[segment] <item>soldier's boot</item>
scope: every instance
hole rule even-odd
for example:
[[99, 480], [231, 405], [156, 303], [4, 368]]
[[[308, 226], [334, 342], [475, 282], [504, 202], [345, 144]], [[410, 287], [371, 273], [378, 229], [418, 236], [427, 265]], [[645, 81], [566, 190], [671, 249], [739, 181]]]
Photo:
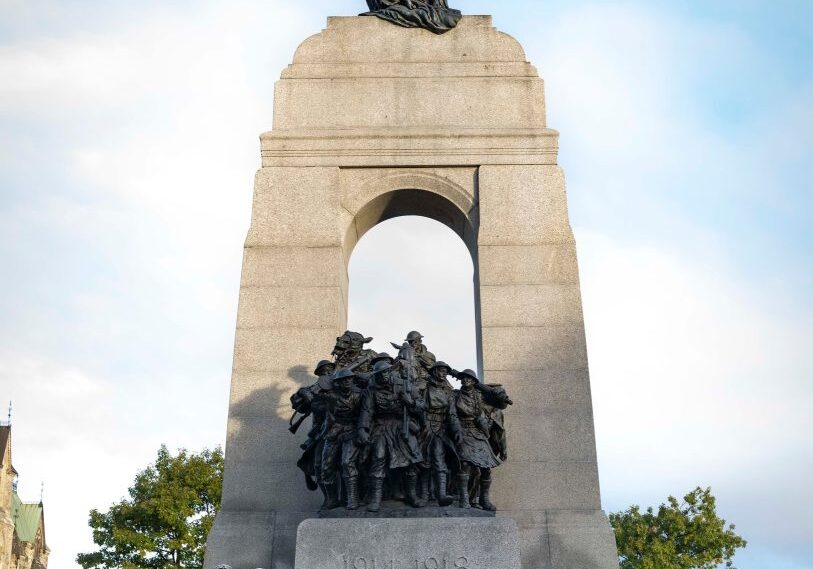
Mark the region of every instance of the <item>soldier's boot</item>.
[[388, 487], [388, 497], [393, 500], [402, 501], [406, 498], [403, 491], [403, 481], [404, 477], [401, 472], [396, 472], [398, 474], [390, 473], [390, 477], [386, 479]]
[[418, 480], [419, 486], [419, 490], [418, 495], [420, 500], [425, 504], [429, 501], [430, 489], [431, 471], [427, 470], [421, 470], [419, 476]]
[[328, 491], [326, 485], [320, 481], [319, 483], [319, 487], [322, 493], [323, 497], [323, 502], [320, 509], [324, 510], [328, 509], [329, 497]]
[[383, 485], [384, 480], [381, 478], [371, 478], [369, 502], [367, 508], [368, 511], [373, 512], [377, 512], [380, 510], [381, 504]]
[[344, 478], [347, 496], [346, 507], [347, 510], [354, 510], [358, 509], [359, 505], [358, 482], [358, 477], [348, 477], [350, 476]]
[[327, 510], [335, 509], [341, 505], [341, 503], [338, 497], [338, 491], [337, 484], [334, 482], [330, 483], [326, 482], [325, 481], [324, 486], [326, 493], [326, 500], [324, 505], [324, 509]]
[[443, 507], [451, 505], [454, 501], [453, 497], [447, 494], [447, 472], [437, 472], [437, 485], [436, 492], [438, 504]]
[[417, 486], [418, 474], [415, 472], [411, 472], [406, 474], [407, 503], [416, 508], [423, 508], [427, 503], [419, 498], [417, 492]]
[[480, 484], [479, 505], [483, 510], [492, 511], [496, 511], [496, 507], [490, 500], [490, 489], [492, 481], [490, 477], [488, 478], [481, 478]]
[[458, 477], [458, 505], [460, 508], [467, 509], [471, 508], [469, 500], [469, 488], [468, 490], [469, 475], [461, 473]]

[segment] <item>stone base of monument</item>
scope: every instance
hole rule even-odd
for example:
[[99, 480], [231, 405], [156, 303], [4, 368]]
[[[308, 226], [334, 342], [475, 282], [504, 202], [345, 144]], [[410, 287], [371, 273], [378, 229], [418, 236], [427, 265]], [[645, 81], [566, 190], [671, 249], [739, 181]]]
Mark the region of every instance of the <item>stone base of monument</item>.
[[453, 506], [443, 507], [434, 502], [430, 502], [427, 506], [420, 508], [405, 508], [402, 501], [383, 501], [379, 512], [370, 512], [363, 506], [356, 510], [351, 511], [341, 508], [330, 510], [322, 510], [318, 513], [319, 518], [327, 519], [390, 518], [491, 518], [496, 517], [496, 512], [483, 510], [475, 507], [465, 509]]
[[505, 518], [447, 518], [397, 519], [308, 519], [299, 524], [296, 543], [295, 569], [520, 569], [519, 535], [515, 521]]

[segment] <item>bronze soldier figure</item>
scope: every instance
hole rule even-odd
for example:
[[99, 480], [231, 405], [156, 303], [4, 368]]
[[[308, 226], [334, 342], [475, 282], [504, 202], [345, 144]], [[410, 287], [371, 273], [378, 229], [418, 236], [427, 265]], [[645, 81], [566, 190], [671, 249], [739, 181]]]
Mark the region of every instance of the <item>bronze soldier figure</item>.
[[489, 440], [491, 425], [485, 413], [485, 406], [481, 392], [475, 387], [479, 381], [474, 371], [468, 369], [456, 375], [462, 386], [451, 399], [449, 410], [451, 428], [461, 463], [461, 467], [458, 480], [458, 490], [459, 508], [469, 508], [469, 479], [475, 469], [479, 469], [480, 481], [479, 504], [484, 510], [495, 511], [496, 507], [490, 502], [491, 469], [502, 463], [494, 453]]
[[322, 489], [325, 500], [323, 506], [327, 503], [327, 496], [321, 481], [321, 461], [327, 414], [327, 409], [323, 399], [319, 397], [320, 393], [326, 390], [332, 389], [331, 377], [335, 370], [335, 363], [323, 359], [317, 364], [314, 374], [319, 378], [316, 383], [299, 389], [291, 398], [291, 405], [295, 411], [294, 416], [298, 413], [302, 413], [302, 419], [294, 425], [293, 421], [290, 430], [295, 434], [305, 417], [312, 416], [312, 426], [308, 433], [307, 440], [301, 446], [304, 452], [296, 465], [303, 471], [308, 489], [314, 490], [318, 487]]
[[[359, 440], [361, 444], [369, 443], [371, 447], [371, 464], [369, 476], [369, 490], [368, 511], [375, 512], [380, 510], [384, 481], [387, 471], [405, 471], [407, 496], [408, 503], [414, 507], [421, 507], [425, 505], [417, 496], [417, 465], [423, 460], [417, 440], [419, 429], [418, 421], [413, 415], [419, 412], [423, 406], [415, 389], [406, 389], [393, 378], [393, 366], [384, 361], [380, 361], [374, 365], [374, 381], [365, 391], [359, 423]], [[405, 432], [403, 418], [407, 417], [407, 427]]]
[[394, 363], [395, 359], [389, 354], [384, 352], [375, 355], [362, 367], [370, 369], [369, 371], [363, 372], [357, 372], [356, 377], [357, 375], [356, 381], [357, 385], [363, 389], [369, 386], [373, 381], [374, 372], [372, 371], [376, 363], [383, 361], [390, 365]]
[[334, 389], [319, 394], [326, 402], [328, 410], [328, 422], [322, 454], [322, 482], [328, 497], [325, 509], [333, 509], [340, 505], [338, 490], [338, 472], [341, 471], [346, 491], [346, 510], [356, 510], [359, 504], [358, 469], [359, 447], [357, 443], [357, 427], [363, 403], [363, 392], [354, 385], [355, 373], [346, 368], [336, 372], [333, 382]]
[[368, 361], [356, 367], [359, 372], [370, 372], [370, 367], [369, 360], [376, 356], [376, 352], [372, 350], [364, 349], [364, 345], [371, 342], [373, 338], [365, 336], [357, 332], [347, 331], [342, 335], [338, 337], [332, 353], [338, 368], [349, 367], [365, 359]]
[[513, 403], [502, 385], [496, 384], [489, 384], [477, 383], [476, 388], [482, 393], [484, 404], [484, 411], [491, 424], [489, 436], [489, 441], [495, 454], [501, 461], [505, 461], [508, 456], [508, 450], [503, 411]]
[[[423, 392], [429, 379], [431, 367], [436, 363], [436, 357], [423, 343], [424, 336], [419, 331], [411, 331], [407, 336], [405, 342], [413, 351], [415, 360], [414, 364], [415, 376], [417, 379], [419, 391]], [[394, 343], [390, 344], [397, 349], [402, 350], [404, 346], [400, 346]]]
[[[482, 394], [484, 413], [490, 424], [489, 434], [489, 443], [495, 455], [503, 462], [508, 459], [508, 449], [503, 412], [509, 405], [513, 405], [513, 401], [508, 396], [503, 386], [498, 384], [490, 384], [476, 383], [475, 388]], [[477, 469], [470, 477], [470, 489], [469, 493], [471, 506], [482, 507], [480, 502], [481, 488], [481, 470]]]
[[455, 500], [447, 494], [449, 468], [447, 462], [449, 456], [457, 463], [457, 455], [455, 447], [448, 435], [449, 425], [449, 409], [455, 393], [446, 376], [452, 371], [450, 366], [443, 362], [437, 362], [431, 369], [431, 376], [424, 395], [427, 418], [427, 429], [422, 441], [422, 450], [435, 484], [435, 495], [439, 506], [448, 506]]
[[[419, 331], [412, 331], [407, 334], [405, 342], [399, 349], [399, 356], [408, 345], [412, 355], [407, 358], [412, 362], [413, 375], [420, 399], [425, 401], [425, 395], [430, 375], [430, 370], [436, 361], [436, 357], [423, 343], [424, 336]], [[430, 491], [431, 467], [428, 461], [428, 457], [424, 453], [424, 461], [418, 467], [418, 491], [420, 499], [425, 502], [430, 499]], [[425, 416], [421, 416], [421, 431], [425, 437], [427, 425]]]

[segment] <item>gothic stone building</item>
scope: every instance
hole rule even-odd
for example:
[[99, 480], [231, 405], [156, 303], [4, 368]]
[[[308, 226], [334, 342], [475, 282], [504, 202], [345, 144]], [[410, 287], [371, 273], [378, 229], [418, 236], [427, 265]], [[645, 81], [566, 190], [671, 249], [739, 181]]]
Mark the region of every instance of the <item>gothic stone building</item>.
[[11, 426], [0, 426], [0, 569], [47, 569], [49, 550], [46, 545], [43, 507], [42, 503], [23, 503], [17, 495], [14, 483], [17, 473], [11, 462]]

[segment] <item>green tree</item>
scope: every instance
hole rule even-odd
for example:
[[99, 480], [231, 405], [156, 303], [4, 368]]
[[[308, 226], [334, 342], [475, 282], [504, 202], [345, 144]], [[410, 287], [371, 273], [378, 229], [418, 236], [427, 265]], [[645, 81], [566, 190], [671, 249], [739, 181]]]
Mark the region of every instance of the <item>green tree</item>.
[[638, 506], [634, 506], [623, 512], [611, 514], [610, 520], [615, 532], [619, 553], [621, 569], [713, 569], [725, 563], [726, 567], [733, 569], [733, 558], [738, 548], [744, 548], [748, 543], [735, 533], [735, 525], [726, 525], [726, 521], [718, 517], [716, 510], [716, 500], [709, 489], [697, 488], [683, 498], [682, 502], [670, 496], [667, 502], [659, 507], [657, 514], [650, 508], [643, 514]]
[[213, 523], [215, 514], [220, 505], [223, 467], [223, 454], [220, 448], [193, 455], [182, 449], [174, 457], [163, 445], [159, 450], [155, 463], [138, 473], [126, 499], [114, 504], [104, 514], [95, 509], [90, 512], [89, 524], [93, 531], [93, 540], [99, 547], [98, 551], [77, 555], [77, 562], [85, 569], [139, 569], [202, 568], [206, 537]]

